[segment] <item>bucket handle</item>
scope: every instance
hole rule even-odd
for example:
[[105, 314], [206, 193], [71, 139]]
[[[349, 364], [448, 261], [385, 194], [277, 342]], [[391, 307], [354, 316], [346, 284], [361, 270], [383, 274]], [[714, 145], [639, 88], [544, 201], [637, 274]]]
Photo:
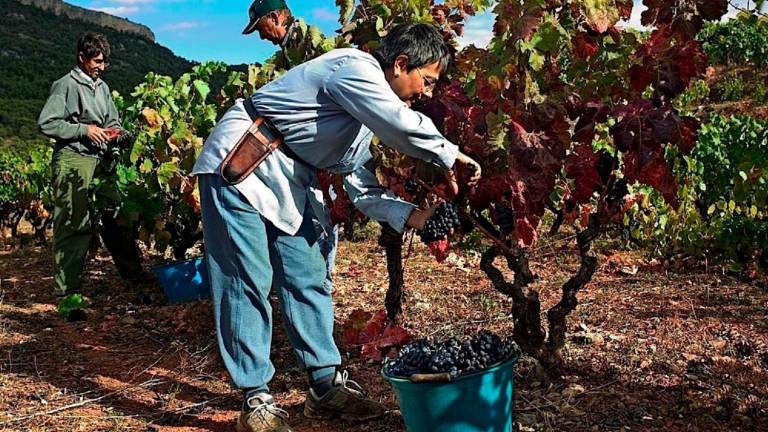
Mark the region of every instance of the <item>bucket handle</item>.
[[409, 377], [409, 380], [413, 383], [442, 383], [451, 381], [451, 377], [450, 373], [439, 373], [437, 374], [414, 374]]

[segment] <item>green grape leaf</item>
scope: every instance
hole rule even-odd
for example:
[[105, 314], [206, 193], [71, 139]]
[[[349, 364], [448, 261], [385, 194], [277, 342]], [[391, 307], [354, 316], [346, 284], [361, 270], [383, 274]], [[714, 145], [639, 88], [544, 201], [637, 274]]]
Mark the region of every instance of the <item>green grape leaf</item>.
[[210, 88], [208, 84], [207, 83], [199, 79], [194, 81], [194, 85], [196, 90], [200, 96], [201, 100], [205, 100], [210, 92]]
[[157, 173], [158, 180], [161, 185], [166, 185], [170, 184], [172, 178], [178, 171], [178, 161], [176, 157], [171, 161], [162, 163], [158, 168]]

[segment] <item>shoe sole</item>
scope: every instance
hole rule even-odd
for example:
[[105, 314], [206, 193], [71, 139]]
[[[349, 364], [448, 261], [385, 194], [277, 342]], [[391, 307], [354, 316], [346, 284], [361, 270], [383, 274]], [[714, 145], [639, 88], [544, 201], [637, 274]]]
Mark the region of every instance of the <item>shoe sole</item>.
[[344, 421], [357, 422], [375, 419], [383, 416], [384, 412], [361, 417], [359, 416], [352, 416], [334, 412], [322, 411], [313, 409], [306, 405], [304, 407], [303, 413], [306, 418], [313, 419], [326, 419], [339, 418]]

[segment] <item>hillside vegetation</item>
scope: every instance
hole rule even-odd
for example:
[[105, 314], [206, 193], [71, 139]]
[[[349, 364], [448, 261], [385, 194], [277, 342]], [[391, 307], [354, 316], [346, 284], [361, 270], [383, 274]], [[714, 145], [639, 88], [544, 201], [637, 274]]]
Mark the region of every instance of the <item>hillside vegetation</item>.
[[0, 61], [0, 137], [16, 136], [22, 138], [29, 138], [37, 136], [35, 120], [48, 95], [51, 83], [71, 69], [75, 62], [77, 37], [85, 31], [97, 31], [106, 35], [112, 46], [111, 64], [103, 76], [112, 89], [124, 94], [130, 93], [149, 71], [177, 77], [191, 68], [193, 63], [176, 55], [169, 49], [135, 34], [121, 32], [82, 21], [74, 20], [19, 3], [15, 0], [0, 0]]

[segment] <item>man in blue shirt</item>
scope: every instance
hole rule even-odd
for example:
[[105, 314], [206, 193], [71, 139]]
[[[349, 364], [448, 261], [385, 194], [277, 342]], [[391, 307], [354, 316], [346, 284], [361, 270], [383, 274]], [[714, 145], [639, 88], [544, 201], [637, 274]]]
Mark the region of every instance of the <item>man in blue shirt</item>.
[[[396, 196], [380, 185], [371, 167], [370, 141], [374, 134], [389, 147], [434, 164], [446, 170], [450, 179], [455, 165], [467, 165], [471, 184], [480, 178], [480, 167], [440, 134], [429, 118], [409, 108], [413, 100], [429, 95], [450, 61], [450, 53], [437, 29], [423, 24], [406, 24], [393, 28], [373, 55], [354, 49], [337, 49], [294, 68], [278, 79], [262, 87], [246, 101], [238, 101], [222, 118], [206, 142], [193, 171], [199, 178], [207, 262], [220, 353], [236, 387], [244, 390], [245, 399], [237, 431], [290, 431], [284, 412], [275, 406], [267, 386], [275, 371], [269, 359], [272, 321], [268, 296], [273, 279], [281, 305], [286, 331], [300, 366], [307, 371], [310, 387], [303, 410], [306, 417], [363, 420], [382, 416], [384, 407], [371, 399], [345, 373], [337, 370], [342, 360], [333, 339], [333, 307], [331, 293], [324, 282], [326, 272], [312, 222], [313, 209], [307, 196], [318, 168], [343, 175], [345, 189], [353, 203], [369, 217], [386, 222], [399, 232], [407, 227], [422, 228], [435, 209], [422, 210]], [[251, 175], [236, 185], [229, 184], [218, 174], [222, 161], [252, 123], [249, 109], [266, 118], [283, 136], [286, 149], [273, 152]]]

